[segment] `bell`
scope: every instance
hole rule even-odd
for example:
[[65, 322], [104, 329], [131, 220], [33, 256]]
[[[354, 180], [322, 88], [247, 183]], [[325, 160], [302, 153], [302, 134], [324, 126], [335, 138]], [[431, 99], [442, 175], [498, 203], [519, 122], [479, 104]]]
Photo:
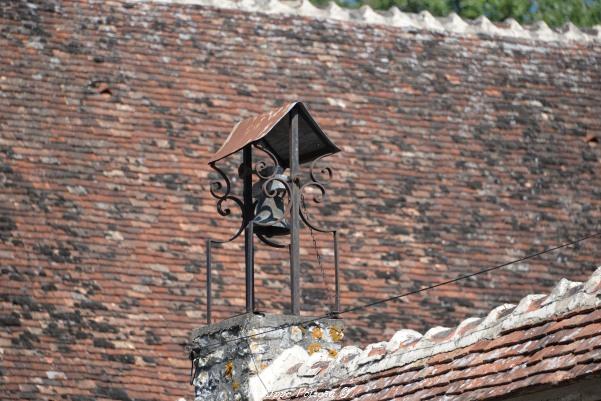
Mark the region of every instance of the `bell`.
[[[252, 186], [253, 196], [256, 200], [253, 223], [254, 223], [254, 232], [260, 235], [267, 237], [280, 236], [289, 234], [290, 230], [289, 224], [285, 217], [285, 204], [286, 188], [284, 184], [277, 180], [273, 180], [268, 183], [264, 191], [263, 187], [266, 181], [263, 178]], [[284, 169], [280, 166], [268, 166], [261, 171], [262, 175], [279, 179], [285, 182], [288, 182], [288, 177], [283, 174]], [[274, 195], [273, 197], [267, 196], [266, 192]]]

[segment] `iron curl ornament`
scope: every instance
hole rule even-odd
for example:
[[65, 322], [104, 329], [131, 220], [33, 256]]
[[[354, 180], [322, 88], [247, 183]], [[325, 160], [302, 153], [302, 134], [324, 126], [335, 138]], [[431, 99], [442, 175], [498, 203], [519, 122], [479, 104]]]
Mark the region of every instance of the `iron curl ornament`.
[[214, 243], [225, 243], [233, 241], [243, 232], [249, 217], [245, 211], [243, 200], [239, 197], [231, 194], [231, 182], [225, 173], [213, 163], [209, 166], [219, 174], [220, 179], [214, 180], [210, 182], [210, 193], [217, 201], [216, 205], [217, 211], [223, 218], [231, 215], [231, 209], [227, 205], [224, 209], [224, 204], [229, 201], [233, 202], [240, 210], [242, 217], [240, 227], [234, 235], [225, 240], [210, 240]]
[[[253, 147], [267, 155], [270, 161], [269, 165], [262, 159], [256, 162], [253, 170], [260, 179], [267, 180], [273, 177], [277, 174], [276, 168], [280, 165], [277, 158], [274, 153], [269, 150], [264, 146], [259, 143], [254, 143]], [[271, 168], [272, 172], [271, 174], [264, 174]]]
[[[280, 165], [275, 155], [265, 147], [257, 143], [252, 145], [258, 150], [264, 153], [268, 156], [270, 163], [267, 163], [262, 159], [255, 163], [253, 171], [260, 180], [259, 185], [261, 192], [256, 197], [262, 196], [266, 199], [275, 199], [279, 194], [284, 204], [281, 215], [270, 222], [272, 225], [285, 224], [286, 216], [290, 216], [292, 204], [291, 199], [292, 191], [288, 177], [282, 174], [278, 174], [278, 170], [283, 173], [284, 169]], [[258, 230], [255, 233], [260, 241], [271, 247], [280, 248], [285, 248], [289, 245], [269, 238]], [[260, 227], [270, 227], [255, 221], [254, 224]], [[257, 207], [257, 201], [252, 208], [256, 211]], [[276, 186], [283, 190], [283, 195], [281, 190], [276, 189]]]
[[[314, 189], [313, 203], [324, 204], [326, 197], [326, 185], [332, 178], [332, 170], [329, 166], [318, 167], [324, 157], [330, 156], [340, 151], [317, 124], [302, 102], [294, 102], [237, 123], [221, 147], [208, 162], [219, 177], [210, 182], [210, 194], [215, 199], [218, 214], [223, 217], [232, 216], [236, 207], [241, 213], [240, 225], [232, 236], [224, 240], [207, 239], [207, 322], [211, 323], [211, 248], [213, 243], [224, 243], [233, 241], [244, 233], [244, 244], [246, 287], [246, 312], [251, 313], [255, 312], [254, 285], [254, 238], [271, 247], [288, 249], [290, 264], [291, 311], [293, 315], [300, 315], [300, 229], [306, 226], [313, 230], [325, 233], [332, 233], [334, 240], [336, 301], [333, 313], [339, 310], [338, 259], [338, 243], [336, 230], [321, 227], [309, 217], [304, 204], [305, 194]], [[241, 151], [242, 159], [238, 172], [242, 185], [242, 195], [234, 195], [232, 182], [227, 175], [216, 163]], [[309, 179], [304, 182], [301, 178], [301, 166], [310, 164]], [[280, 242], [276, 237], [287, 238]], [[253, 158], [255, 152], [262, 156]]]
[[[318, 168], [317, 165], [322, 159], [331, 155], [327, 154], [316, 159], [311, 163], [309, 172], [310, 180], [302, 185], [300, 188], [301, 195], [304, 201], [304, 194], [306, 189], [311, 188], [315, 188], [318, 192], [312, 196], [314, 204], [321, 204], [325, 202], [327, 194], [326, 187], [326, 183], [332, 179], [333, 175], [331, 167], [325, 166]], [[335, 233], [337, 230], [321, 227], [312, 222], [308, 214], [305, 204], [303, 203], [303, 207], [300, 211], [300, 215], [302, 220], [307, 226], [316, 231], [326, 233]]]

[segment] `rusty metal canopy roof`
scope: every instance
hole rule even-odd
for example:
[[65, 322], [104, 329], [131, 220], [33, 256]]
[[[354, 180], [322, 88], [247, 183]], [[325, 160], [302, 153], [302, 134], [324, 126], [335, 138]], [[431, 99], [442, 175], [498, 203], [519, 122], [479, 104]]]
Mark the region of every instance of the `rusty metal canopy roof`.
[[214, 154], [208, 163], [214, 163], [240, 150], [249, 144], [261, 141], [270, 150], [274, 153], [282, 167], [286, 168], [289, 164], [289, 120], [287, 116], [297, 106], [299, 113], [299, 163], [306, 163], [326, 154], [331, 154], [341, 151], [338, 147], [334, 145], [312, 117], [302, 102], [292, 102], [266, 113], [239, 122], [233, 129], [220, 149]]

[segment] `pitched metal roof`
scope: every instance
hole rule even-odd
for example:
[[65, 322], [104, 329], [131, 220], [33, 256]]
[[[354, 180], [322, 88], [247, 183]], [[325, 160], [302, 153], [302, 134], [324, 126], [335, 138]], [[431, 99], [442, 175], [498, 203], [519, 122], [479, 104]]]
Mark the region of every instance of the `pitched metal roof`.
[[214, 154], [209, 163], [214, 163], [240, 150], [249, 144], [264, 140], [269, 148], [273, 150], [274, 155], [278, 158], [283, 167], [288, 166], [288, 124], [284, 118], [297, 106], [300, 115], [299, 124], [299, 157], [301, 163], [310, 161], [322, 155], [339, 152], [338, 148], [331, 141], [312, 117], [302, 102], [290, 102], [278, 108], [238, 122], [234, 127], [219, 150]]

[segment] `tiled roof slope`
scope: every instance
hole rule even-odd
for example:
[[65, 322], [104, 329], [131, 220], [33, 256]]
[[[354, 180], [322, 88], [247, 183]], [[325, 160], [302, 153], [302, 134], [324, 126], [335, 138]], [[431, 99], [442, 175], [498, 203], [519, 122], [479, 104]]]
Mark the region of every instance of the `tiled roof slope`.
[[[190, 395], [189, 362], [183, 346], [190, 331], [204, 321], [204, 242], [209, 235], [222, 239], [235, 228], [218, 216], [208, 190], [208, 160], [238, 120], [291, 101], [304, 100], [321, 126], [343, 151], [332, 158], [334, 173], [325, 223], [340, 223], [342, 305], [351, 306], [414, 289], [512, 259], [596, 230], [601, 217], [600, 136], [601, 128], [601, 47], [593, 42], [548, 42], [403, 29], [392, 26], [364, 24], [189, 5], [116, 1], [30, 1], [0, 1], [0, 385], [3, 399], [101, 399], [171, 400]], [[527, 293], [544, 292], [568, 272], [571, 280], [583, 280], [598, 258], [598, 240], [474, 279], [364, 312], [359, 320], [348, 315], [347, 339], [355, 343], [376, 341], [401, 326], [420, 330], [435, 324], [454, 325], [464, 316], [484, 312], [499, 303], [516, 301]], [[238, 244], [214, 251], [216, 319], [243, 311], [243, 255]], [[261, 309], [279, 313], [289, 305], [287, 264], [257, 247], [256, 295]], [[303, 309], [318, 315], [329, 300], [312, 248], [303, 249]], [[331, 252], [321, 251], [331, 290]]]
[[480, 34], [532, 40], [555, 41], [580, 41], [584, 42], [601, 41], [601, 25], [588, 28], [581, 29], [570, 23], [557, 30], [551, 29], [543, 20], [531, 25], [522, 25], [510, 18], [502, 23], [493, 23], [484, 15], [473, 21], [463, 19], [454, 12], [446, 17], [435, 17], [427, 11], [416, 14], [403, 12], [394, 6], [385, 11], [377, 11], [366, 5], [356, 9], [342, 8], [332, 1], [325, 7], [315, 7], [310, 0], [134, 0], [132, 1], [204, 5], [245, 11], [329, 19], [358, 23], [381, 24], [409, 30], [426, 30], [449, 34], [472, 35]]
[[[435, 327], [423, 335], [411, 330], [399, 330], [390, 341], [372, 344], [363, 349], [352, 347], [342, 348], [335, 360], [324, 350], [310, 356], [300, 347], [288, 348], [273, 364], [274, 370], [270, 367], [261, 373], [264, 382], [274, 394], [275, 399], [307, 399], [303, 396], [294, 396], [319, 388], [310, 399], [320, 399], [327, 390], [328, 400], [345, 400], [378, 401], [398, 399], [406, 401], [429, 400], [488, 400], [550, 385], [564, 384], [586, 376], [601, 373], [601, 267], [584, 283], [561, 280], [549, 295], [527, 295], [516, 305], [506, 304], [495, 308], [484, 318], [468, 318], [455, 328]], [[290, 390], [292, 397], [280, 397]]]

